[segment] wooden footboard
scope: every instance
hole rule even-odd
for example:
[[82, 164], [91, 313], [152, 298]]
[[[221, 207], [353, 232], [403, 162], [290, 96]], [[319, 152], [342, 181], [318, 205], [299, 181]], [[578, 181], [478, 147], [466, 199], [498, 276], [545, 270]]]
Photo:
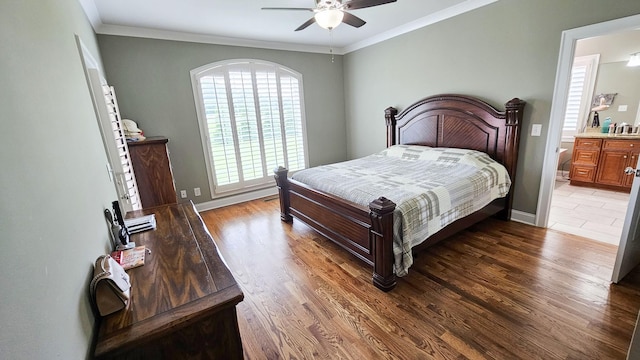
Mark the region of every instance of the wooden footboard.
[[288, 170], [281, 167], [275, 170], [275, 177], [280, 197], [281, 220], [288, 222], [292, 221], [292, 216], [297, 218], [340, 246], [373, 267], [373, 282], [375, 286], [384, 291], [390, 291], [396, 284], [396, 277], [393, 271], [394, 258], [393, 253], [393, 212], [396, 204], [385, 198], [380, 198], [371, 202], [368, 209], [359, 205], [315, 190], [299, 182], [288, 178]]

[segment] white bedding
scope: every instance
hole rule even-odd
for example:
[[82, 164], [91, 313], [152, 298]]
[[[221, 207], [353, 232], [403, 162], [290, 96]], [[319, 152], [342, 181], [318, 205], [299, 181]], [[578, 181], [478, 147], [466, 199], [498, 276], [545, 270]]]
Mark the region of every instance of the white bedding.
[[316, 189], [367, 207], [371, 201], [383, 196], [397, 204], [394, 213], [394, 271], [397, 276], [405, 276], [413, 262], [411, 248], [421, 242], [447, 225], [480, 209], [495, 199], [506, 196], [512, 183], [505, 168], [484, 153], [472, 150], [451, 148], [434, 148], [412, 145], [395, 145], [376, 154], [349, 161], [306, 169], [296, 173], [291, 177]]

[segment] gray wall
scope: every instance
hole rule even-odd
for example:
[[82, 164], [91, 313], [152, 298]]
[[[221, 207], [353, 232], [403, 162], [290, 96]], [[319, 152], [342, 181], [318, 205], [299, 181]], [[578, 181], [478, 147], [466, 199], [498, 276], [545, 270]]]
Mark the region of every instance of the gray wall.
[[[640, 2], [636, 0], [617, 0], [614, 5], [598, 0], [510, 0], [497, 2], [479, 9], [346, 55], [344, 61], [348, 156], [357, 157], [382, 149], [385, 145], [385, 130], [381, 114], [386, 106], [395, 106], [401, 109], [421, 98], [440, 93], [459, 93], [478, 96], [499, 107], [514, 96], [527, 101], [524, 119], [514, 199], [514, 209], [535, 214], [537, 203], [561, 36], [562, 31], [595, 23], [640, 13]], [[536, 123], [543, 124], [543, 134], [539, 137], [530, 137], [531, 125]]]
[[[177, 190], [187, 189], [190, 199], [197, 203], [211, 200], [190, 77], [191, 70], [213, 62], [229, 59], [259, 59], [281, 64], [303, 74], [303, 79], [308, 139], [309, 162], [311, 166], [346, 160], [346, 135], [344, 113], [344, 97], [342, 56], [336, 56], [333, 64], [329, 55], [172, 41], [117, 36], [99, 35], [98, 39], [108, 80], [115, 88], [122, 116], [136, 121], [147, 136], [162, 135], [170, 138], [169, 147]], [[193, 197], [193, 187], [201, 187], [202, 197]]]
[[0, 3], [0, 99], [2, 129], [0, 135], [0, 238], [0, 359], [84, 359], [87, 355], [92, 338], [93, 318], [88, 299], [88, 285], [94, 260], [108, 249], [108, 234], [102, 211], [116, 196], [113, 184], [109, 180], [106, 169], [107, 161], [74, 36], [79, 34], [89, 49], [98, 57], [95, 36], [77, 0], [42, 0], [38, 1], [4, 0]]

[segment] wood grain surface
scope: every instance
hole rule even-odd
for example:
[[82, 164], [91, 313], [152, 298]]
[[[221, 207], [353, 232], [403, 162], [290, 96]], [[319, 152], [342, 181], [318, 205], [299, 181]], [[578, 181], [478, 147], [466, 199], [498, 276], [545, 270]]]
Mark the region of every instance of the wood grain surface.
[[420, 253], [406, 277], [400, 278], [394, 291], [387, 293], [376, 291], [371, 282], [371, 268], [357, 258], [298, 221], [281, 222], [278, 199], [264, 199], [200, 213], [246, 298], [237, 307], [245, 359], [625, 359], [640, 304], [640, 274], [637, 270], [617, 286], [609, 283], [617, 247], [567, 234], [517, 223], [488, 219]]
[[177, 199], [172, 169], [169, 155], [168, 144], [168, 139], [163, 137], [148, 137], [145, 141], [128, 142], [128, 147], [137, 182], [140, 198], [143, 208], [148, 208], [168, 204], [177, 203]]
[[100, 319], [95, 351], [95, 358], [142, 359], [229, 359], [242, 358], [242, 348], [235, 319], [235, 305], [243, 299], [243, 294], [220, 256], [210, 235], [192, 204], [173, 204], [133, 212], [129, 216], [155, 214], [157, 226], [155, 230], [135, 234], [130, 237], [138, 245], [145, 245], [150, 252], [145, 255], [145, 265], [127, 271], [131, 280], [131, 299], [126, 309]]

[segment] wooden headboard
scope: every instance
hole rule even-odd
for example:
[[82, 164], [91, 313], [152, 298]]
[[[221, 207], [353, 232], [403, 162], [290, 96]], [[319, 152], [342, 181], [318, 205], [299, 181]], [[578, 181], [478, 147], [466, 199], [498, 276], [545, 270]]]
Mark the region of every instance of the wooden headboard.
[[518, 152], [520, 130], [525, 102], [516, 97], [505, 104], [506, 110], [500, 111], [483, 101], [469, 96], [450, 94], [430, 96], [411, 105], [399, 113], [396, 108], [390, 107], [385, 110], [387, 130], [387, 146], [402, 144], [422, 145], [434, 147], [446, 147], [472, 149], [484, 152], [505, 166], [513, 180], [515, 176]]

